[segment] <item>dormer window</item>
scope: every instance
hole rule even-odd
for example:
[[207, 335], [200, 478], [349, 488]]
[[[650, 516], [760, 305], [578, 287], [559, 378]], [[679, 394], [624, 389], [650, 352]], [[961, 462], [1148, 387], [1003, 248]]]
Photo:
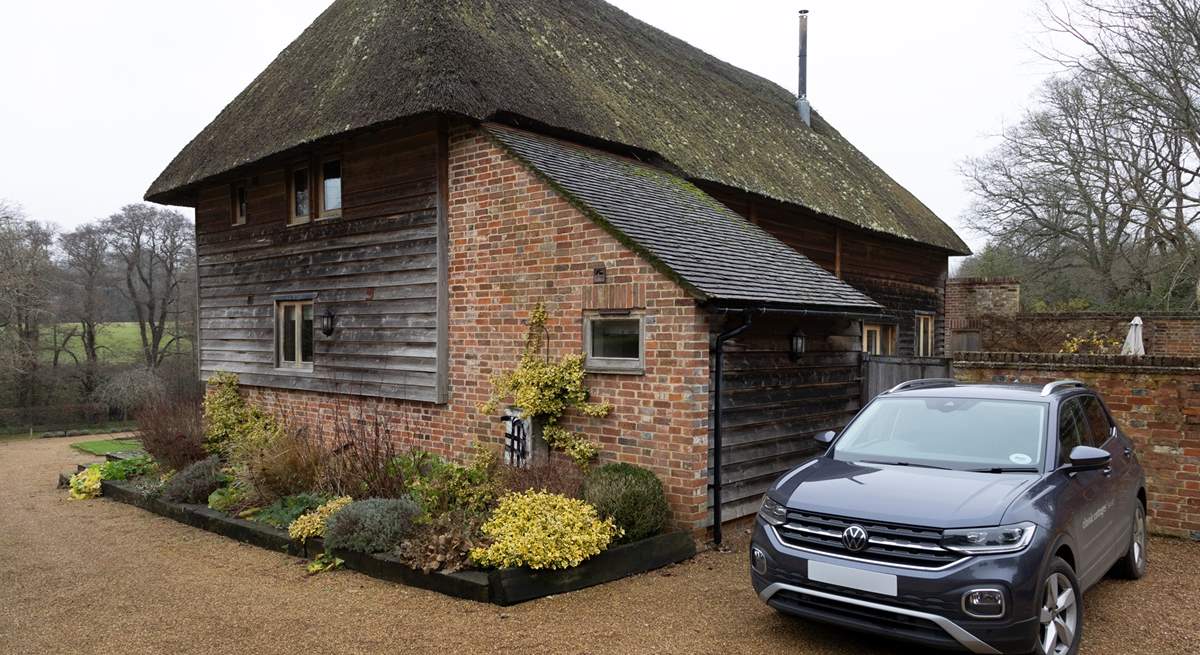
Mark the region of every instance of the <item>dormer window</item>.
[[294, 225], [309, 223], [311, 216], [311, 198], [309, 172], [307, 166], [293, 169], [290, 180], [290, 193], [291, 203], [289, 224]]

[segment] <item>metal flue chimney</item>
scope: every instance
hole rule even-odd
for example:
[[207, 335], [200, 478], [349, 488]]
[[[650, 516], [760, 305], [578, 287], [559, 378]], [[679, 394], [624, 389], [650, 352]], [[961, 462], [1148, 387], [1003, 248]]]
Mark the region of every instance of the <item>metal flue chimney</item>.
[[799, 79], [797, 105], [797, 110], [805, 124], [811, 126], [811, 108], [807, 94], [807, 44], [808, 10], [799, 10]]

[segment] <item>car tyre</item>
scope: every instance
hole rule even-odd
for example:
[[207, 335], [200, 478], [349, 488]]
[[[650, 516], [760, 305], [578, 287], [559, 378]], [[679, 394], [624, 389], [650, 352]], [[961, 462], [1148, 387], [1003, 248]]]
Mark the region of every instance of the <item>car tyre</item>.
[[1066, 561], [1055, 557], [1042, 583], [1037, 607], [1039, 612], [1038, 644], [1036, 652], [1040, 655], [1077, 655], [1082, 638], [1083, 619], [1082, 592], [1074, 571]]
[[1120, 559], [1115, 567], [1115, 573], [1123, 578], [1134, 580], [1142, 578], [1145, 574], [1147, 569], [1147, 524], [1144, 506], [1139, 499], [1136, 503], [1129, 547], [1125, 555]]

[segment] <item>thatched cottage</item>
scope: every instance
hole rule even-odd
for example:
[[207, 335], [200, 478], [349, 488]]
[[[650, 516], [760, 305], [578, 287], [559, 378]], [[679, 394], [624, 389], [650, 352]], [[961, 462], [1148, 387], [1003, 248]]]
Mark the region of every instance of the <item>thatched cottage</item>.
[[465, 453], [477, 439], [503, 439], [501, 422], [479, 411], [493, 375], [516, 365], [530, 308], [542, 302], [549, 312], [550, 354], [584, 351], [592, 396], [615, 406], [608, 418], [574, 418], [570, 424], [603, 444], [603, 457], [647, 465], [664, 479], [678, 524], [698, 528], [713, 520], [711, 490], [727, 518], [752, 512], [763, 490], [779, 472], [815, 451], [810, 435], [842, 425], [864, 401], [863, 351], [882, 357], [937, 357], [942, 351], [943, 301], [948, 257], [969, 252], [953, 230], [841, 136], [818, 112], [802, 116], [795, 96], [767, 80], [733, 67], [598, 0], [337, 0], [175, 157], [145, 194], [149, 201], [195, 207], [200, 287], [199, 343], [202, 372], [234, 371], [256, 401], [316, 423], [357, 407], [402, 425], [429, 448], [450, 455]]

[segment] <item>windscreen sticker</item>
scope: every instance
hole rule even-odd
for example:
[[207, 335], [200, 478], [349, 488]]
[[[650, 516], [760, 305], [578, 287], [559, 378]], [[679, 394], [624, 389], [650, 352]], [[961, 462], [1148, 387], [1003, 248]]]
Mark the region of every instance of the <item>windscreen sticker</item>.
[[1029, 455], [1021, 453], [1014, 453], [1009, 456], [1010, 461], [1015, 464], [1022, 465], [1026, 465], [1032, 463], [1032, 459]]

